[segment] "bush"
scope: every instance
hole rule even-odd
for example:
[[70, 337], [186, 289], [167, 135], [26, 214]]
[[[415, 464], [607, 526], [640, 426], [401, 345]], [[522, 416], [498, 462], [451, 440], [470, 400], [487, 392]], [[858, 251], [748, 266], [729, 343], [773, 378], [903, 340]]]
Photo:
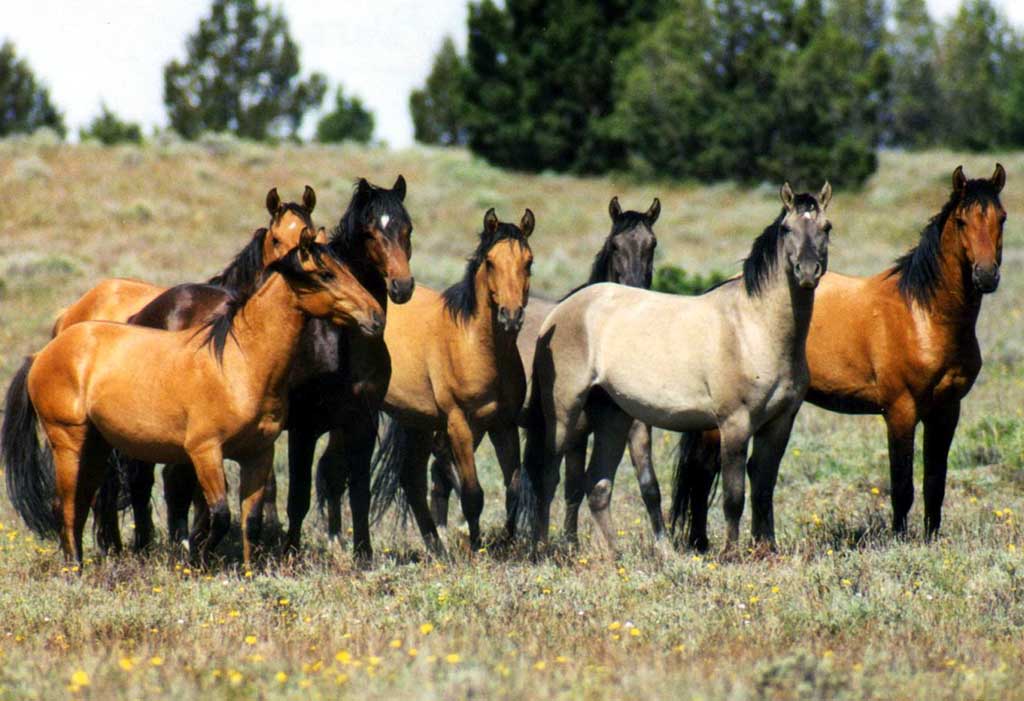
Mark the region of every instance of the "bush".
[[697, 273], [692, 274], [675, 265], [664, 265], [657, 269], [653, 278], [652, 289], [661, 292], [684, 295], [698, 295], [727, 280], [729, 276], [717, 270], [712, 270], [705, 275]]

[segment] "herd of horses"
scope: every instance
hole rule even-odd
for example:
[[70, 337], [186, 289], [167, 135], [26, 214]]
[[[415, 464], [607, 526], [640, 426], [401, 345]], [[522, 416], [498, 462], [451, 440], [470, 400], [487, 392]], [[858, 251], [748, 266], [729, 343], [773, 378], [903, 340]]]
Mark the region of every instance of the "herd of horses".
[[708, 549], [707, 516], [713, 484], [720, 474], [727, 529], [725, 551], [735, 551], [749, 478], [755, 547], [775, 548], [773, 492], [795, 416], [804, 400], [836, 412], [882, 414], [888, 430], [894, 532], [905, 533], [911, 501], [915, 428], [924, 423], [924, 518], [928, 538], [940, 529], [948, 453], [963, 401], [982, 367], [975, 327], [983, 295], [997, 289], [1002, 250], [1004, 168], [998, 164], [991, 178], [968, 179], [958, 166], [949, 199], [908, 253], [874, 277], [850, 277], [828, 271], [830, 185], [813, 194], [781, 188], [782, 211], [755, 239], [740, 274], [696, 297], [651, 292], [659, 199], [643, 212], [623, 210], [615, 197], [610, 202], [611, 231], [597, 254], [588, 279], [558, 302], [529, 298], [534, 214], [528, 208], [518, 223], [503, 222], [490, 209], [462, 279], [441, 293], [415, 283], [410, 269], [412, 221], [404, 205], [407, 184], [400, 175], [391, 190], [358, 180], [350, 204], [331, 234], [313, 224], [316, 195], [307, 185], [301, 202], [282, 202], [275, 188], [265, 199], [270, 220], [223, 271], [205, 283], [163, 288], [132, 279], [105, 279], [62, 312], [45, 347], [26, 360], [9, 385], [0, 441], [10, 501], [31, 530], [58, 537], [66, 556], [81, 563], [84, 526], [92, 510], [100, 549], [121, 551], [119, 510], [132, 506], [136, 551], [150, 547], [154, 533], [150, 505], [155, 463], [162, 463], [169, 540], [201, 558], [213, 550], [231, 526], [223, 459], [238, 461], [243, 563], [249, 567], [264, 524], [277, 521], [274, 446], [281, 430], [288, 430], [287, 548], [297, 549], [314, 490], [313, 457], [318, 438], [330, 434], [314, 481], [332, 543], [342, 539], [341, 499], [348, 491], [354, 554], [363, 561], [372, 557], [370, 526], [402, 495], [430, 552], [443, 554], [450, 494], [457, 491], [473, 549], [481, 547], [480, 519], [484, 501], [473, 454], [486, 433], [495, 449], [506, 489], [505, 539], [526, 536], [538, 547], [548, 539], [551, 503], [565, 461], [565, 537], [577, 541], [579, 509], [585, 498], [609, 550], [618, 551], [609, 508], [616, 470], [628, 445], [657, 546], [671, 551], [651, 454], [651, 426], [682, 433], [669, 521], [697, 551]]

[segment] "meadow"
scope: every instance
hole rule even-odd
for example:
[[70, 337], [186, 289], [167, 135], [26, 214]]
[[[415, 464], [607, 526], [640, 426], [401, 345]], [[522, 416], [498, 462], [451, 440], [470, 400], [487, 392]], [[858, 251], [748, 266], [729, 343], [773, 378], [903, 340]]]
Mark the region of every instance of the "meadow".
[[[983, 306], [978, 328], [986, 365], [966, 402], [952, 452], [942, 538], [924, 544], [919, 486], [908, 539], [891, 536], [885, 432], [879, 417], [843, 417], [806, 406], [801, 410], [775, 492], [779, 554], [728, 562], [684, 551], [667, 558], [656, 557], [631, 466], [621, 466], [612, 509], [625, 551], [617, 562], [605, 555], [586, 512], [581, 518], [581, 548], [571, 551], [554, 534], [553, 554], [535, 562], [517, 553], [467, 552], [459, 528], [451, 528], [448, 559], [426, 561], [416, 529], [390, 519], [373, 530], [377, 557], [371, 569], [357, 569], [349, 553], [328, 550], [320, 518], [307, 518], [304, 552], [282, 557], [272, 545], [252, 573], [239, 571], [237, 540], [221, 547], [225, 560], [203, 569], [172, 561], [162, 540], [152, 554], [102, 559], [87, 536], [85, 571], [67, 566], [54, 543], [32, 537], [3, 496], [0, 500], [0, 698], [339, 698], [661, 698], [900, 699], [1024, 698], [1024, 293], [1022, 233], [1024, 153], [998, 154], [1008, 173], [1003, 282]], [[298, 199], [306, 183], [317, 191], [316, 223], [331, 227], [345, 208], [357, 175], [388, 187], [401, 172], [410, 184], [406, 204], [415, 224], [412, 265], [418, 282], [438, 287], [457, 280], [489, 206], [512, 221], [528, 206], [537, 214], [533, 293], [555, 297], [580, 283], [609, 228], [607, 201], [616, 193], [626, 208], [642, 210], [660, 196], [657, 264], [677, 264], [690, 271], [736, 271], [753, 238], [780, 210], [776, 187], [707, 186], [515, 174], [495, 169], [458, 150], [415, 149], [396, 152], [347, 146], [263, 146], [212, 137], [191, 145], [167, 138], [140, 148], [61, 145], [39, 138], [0, 142], [0, 381], [4, 388], [24, 355], [43, 347], [57, 312], [104, 276], [133, 276], [160, 283], [205, 279], [219, 270], [267, 219], [262, 200], [272, 185], [287, 199]], [[874, 273], [915, 242], [924, 223], [946, 202], [953, 168], [961, 162], [973, 178], [991, 175], [995, 157], [935, 151], [915, 154], [882, 154], [880, 169], [861, 191], [835, 194], [830, 268], [849, 273]], [[479, 455], [485, 493], [484, 529], [495, 534], [503, 517], [500, 474], [486, 442]], [[667, 496], [676, 438], [656, 433], [654, 458]], [[712, 553], [723, 541], [721, 507], [716, 502], [711, 523]], [[278, 449], [277, 474], [286, 484], [285, 450]], [[560, 496], [552, 522], [561, 525]], [[817, 191], [819, 182], [793, 184]]]

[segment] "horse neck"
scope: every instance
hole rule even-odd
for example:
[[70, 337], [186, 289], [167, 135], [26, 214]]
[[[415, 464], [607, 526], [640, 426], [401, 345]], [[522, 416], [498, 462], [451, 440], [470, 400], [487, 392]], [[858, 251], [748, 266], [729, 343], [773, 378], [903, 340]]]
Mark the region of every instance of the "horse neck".
[[776, 266], [758, 295], [749, 298], [760, 323], [770, 330], [770, 335], [780, 356], [806, 362], [806, 343], [812, 315], [815, 290], [802, 288], [785, 269], [782, 250], [780, 250]]
[[465, 322], [466, 338], [472, 338], [473, 347], [489, 352], [487, 356], [495, 359], [495, 366], [500, 368], [513, 357], [518, 359], [518, 351], [516, 347], [516, 334], [510, 334], [499, 327], [497, 323], [496, 311], [490, 300], [490, 291], [487, 283], [484, 265], [477, 270], [474, 280], [476, 305], [471, 317]]
[[[261, 390], [263, 396], [284, 394], [290, 369], [298, 348], [299, 339], [305, 324], [306, 315], [298, 306], [296, 296], [281, 274], [275, 274], [249, 299], [235, 317], [232, 332], [252, 386]], [[228, 347], [234, 345], [229, 338]]]
[[353, 274], [360, 283], [376, 300], [386, 313], [388, 300], [386, 278], [372, 261], [367, 252], [364, 244], [356, 244], [335, 252], [338, 257], [345, 261]]
[[971, 266], [955, 230], [955, 225], [951, 216], [945, 224], [941, 233], [940, 242], [939, 280], [933, 297], [928, 307], [928, 314], [935, 321], [953, 330], [954, 336], [964, 332], [973, 333], [975, 325], [980, 309], [982, 296], [974, 287], [971, 276]]

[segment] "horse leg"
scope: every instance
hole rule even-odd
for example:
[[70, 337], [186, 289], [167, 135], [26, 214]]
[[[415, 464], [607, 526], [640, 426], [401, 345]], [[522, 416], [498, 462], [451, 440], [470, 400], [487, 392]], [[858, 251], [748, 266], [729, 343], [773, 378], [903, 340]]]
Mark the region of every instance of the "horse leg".
[[262, 506], [263, 512], [262, 519], [264, 528], [271, 532], [279, 532], [281, 528], [281, 524], [277, 508], [277, 486], [276, 473], [272, 466], [268, 475], [267, 481], [263, 491], [263, 501]]
[[502, 472], [505, 494], [506, 521], [505, 528], [505, 537], [510, 540], [515, 537], [515, 532], [518, 509], [516, 496], [519, 489], [519, 481], [521, 477], [521, 457], [518, 426], [513, 422], [498, 425], [489, 430], [488, 434], [495, 451], [498, 462]]
[[660, 547], [667, 543], [664, 520], [661, 508], [661, 496], [659, 484], [653, 466], [651, 448], [652, 443], [651, 427], [638, 421], [634, 421], [629, 430], [628, 443], [630, 458], [635, 470], [642, 498], [648, 514], [656, 544]]
[[343, 485], [347, 480], [353, 533], [353, 553], [357, 561], [368, 565], [372, 560], [373, 554], [370, 531], [371, 468], [372, 458], [378, 431], [378, 413], [366, 414], [362, 420], [350, 426], [347, 439], [349, 448], [346, 452], [346, 463], [341, 477]]
[[587, 441], [588, 436], [584, 435], [575, 444], [568, 447], [565, 453], [565, 482], [564, 489], [565, 509], [564, 528], [566, 540], [573, 545], [578, 545], [578, 522], [579, 510], [587, 493], [586, 476]]
[[133, 548], [135, 552], [143, 552], [152, 542], [154, 529], [150, 501], [155, 480], [154, 476], [155, 465], [143, 461], [131, 460], [127, 468], [127, 473], [130, 480], [130, 491], [135, 529]]
[[586, 476], [589, 508], [612, 554], [617, 557], [619, 553], [610, 513], [610, 508], [615, 475], [625, 450], [630, 428], [633, 422], [632, 418], [608, 401], [591, 413], [594, 436], [594, 446]]
[[444, 547], [439, 538], [427, 501], [427, 465], [431, 452], [433, 440], [432, 432], [413, 429], [407, 429], [408, 435], [407, 451], [401, 468], [400, 483], [420, 532], [426, 546], [431, 553], [439, 556], [444, 554]]
[[446, 443], [442, 446], [435, 446], [430, 469], [431, 480], [430, 493], [430, 505], [432, 516], [440, 533], [447, 529], [450, 494], [454, 488], [450, 473], [452, 467], [452, 457], [450, 449]]
[[95, 543], [102, 555], [119, 554], [123, 551], [123, 543], [121, 538], [118, 508], [118, 503], [122, 486], [122, 477], [116, 465], [112, 465], [106, 472], [103, 483], [97, 492], [92, 507], [95, 526]]
[[890, 464], [891, 496], [893, 511], [893, 532], [899, 536], [905, 535], [907, 526], [907, 517], [914, 499], [913, 472], [914, 444], [914, 435], [918, 418], [912, 397], [907, 396], [888, 407], [885, 416], [888, 434], [888, 444]]
[[727, 527], [727, 536], [723, 554], [730, 554], [737, 548], [739, 537], [739, 526], [744, 507], [746, 478], [745, 467], [750, 437], [748, 420], [735, 420], [719, 427], [720, 432], [721, 477], [723, 493], [723, 509]]
[[689, 530], [687, 544], [698, 552], [708, 552], [709, 542], [707, 531], [708, 512], [715, 475], [719, 472], [719, 463], [720, 439], [717, 431], [700, 433], [698, 439], [702, 444], [696, 449], [702, 452], [702, 458], [690, 466], [690, 486], [689, 507], [690, 511]]
[[303, 521], [310, 508], [312, 483], [312, 465], [317, 437], [307, 430], [296, 426], [289, 428], [288, 434], [289, 477], [287, 501], [288, 524], [287, 541], [287, 549], [297, 552], [300, 546]]
[[263, 525], [263, 502], [269, 475], [273, 471], [274, 449], [272, 444], [269, 449], [262, 451], [251, 458], [241, 462], [239, 498], [240, 502], [240, 512], [243, 546], [243, 564], [248, 569], [251, 565], [255, 545], [258, 541]]
[[460, 497], [463, 514], [468, 524], [471, 550], [476, 551], [480, 548], [480, 518], [484, 503], [484, 494], [479, 482], [475, 462], [475, 449], [481, 437], [474, 432], [464, 414], [457, 408], [448, 413], [447, 426], [447, 434], [460, 484]]
[[752, 534], [755, 544], [767, 546], [773, 552], [776, 548], [774, 524], [773, 497], [780, 464], [787, 446], [796, 412], [780, 416], [762, 426], [754, 435], [752, 453], [747, 465], [747, 471], [751, 484]]
[[61, 427], [53, 432], [48, 431], [53, 449], [57, 495], [63, 522], [61, 542], [66, 556], [81, 565], [83, 558], [83, 548], [82, 543], [85, 524], [97, 490], [102, 483], [111, 448], [102, 438], [96, 429], [88, 425]]
[[328, 539], [329, 546], [340, 548], [343, 544], [343, 518], [341, 500], [349, 484], [350, 464], [346, 455], [346, 431], [337, 429], [330, 432], [327, 445], [318, 465], [318, 480], [322, 480], [323, 493], [320, 498], [326, 503], [327, 517]]
[[960, 402], [956, 401], [934, 412], [924, 419], [924, 486], [925, 526], [926, 538], [931, 539], [938, 534], [941, 524], [941, 513], [945, 492], [948, 454], [958, 422], [960, 410]]
[[215, 548], [230, 527], [230, 511], [226, 497], [227, 493], [223, 462], [222, 446], [218, 443], [189, 452], [189, 457], [195, 469], [195, 473], [209, 511], [209, 528], [204, 532], [194, 528], [192, 535], [190, 551], [197, 553], [204, 557]]
[[194, 494], [199, 486], [195, 470], [191, 464], [169, 464], [164, 466], [162, 474], [163, 478], [165, 502], [167, 510], [168, 532], [169, 543], [180, 544], [185, 550], [189, 550], [189, 526], [188, 522], [189, 510]]

